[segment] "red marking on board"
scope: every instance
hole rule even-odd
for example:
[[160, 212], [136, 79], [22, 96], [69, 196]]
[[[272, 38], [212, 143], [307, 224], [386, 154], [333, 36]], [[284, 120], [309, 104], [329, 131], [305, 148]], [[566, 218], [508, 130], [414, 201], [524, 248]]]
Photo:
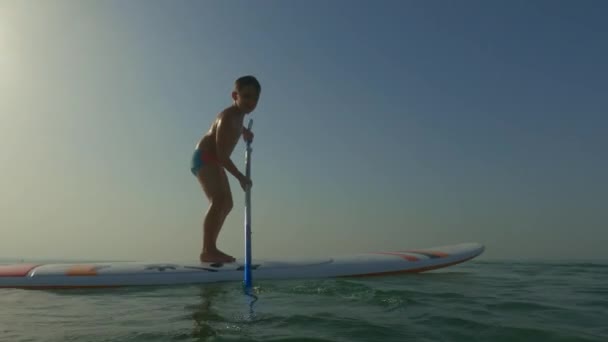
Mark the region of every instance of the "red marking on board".
[[449, 254], [443, 252], [428, 250], [409, 250], [407, 251], [402, 251], [404, 252], [420, 254], [425, 255], [431, 257], [440, 258], [449, 256]]
[[417, 261], [419, 260], [417, 257], [409, 255], [396, 252], [375, 252], [375, 254], [393, 255], [398, 256], [406, 260], [411, 261]]
[[337, 276], [340, 278], [368, 277], [383, 276], [404, 274], [411, 273], [419, 273], [442, 268], [454, 265], [465, 262], [476, 257], [471, 255], [471, 257], [464, 259], [445, 264], [430, 266], [428, 266], [412, 269], [393, 271], [379, 272], [360, 274]]
[[28, 275], [31, 270], [38, 266], [38, 264], [16, 264], [12, 265], [0, 265], [0, 277], [24, 277]]

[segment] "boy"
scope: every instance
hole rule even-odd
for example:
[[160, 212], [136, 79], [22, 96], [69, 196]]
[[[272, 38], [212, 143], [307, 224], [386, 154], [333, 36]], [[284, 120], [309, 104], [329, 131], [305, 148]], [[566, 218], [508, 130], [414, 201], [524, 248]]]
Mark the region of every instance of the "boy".
[[220, 229], [233, 206], [233, 202], [226, 171], [230, 172], [239, 182], [244, 191], [252, 185], [252, 181], [237, 169], [230, 157], [241, 135], [245, 141], [251, 141], [254, 134], [243, 126], [244, 117], [256, 108], [261, 91], [261, 85], [254, 76], [244, 76], [237, 79], [232, 94], [233, 104], [222, 111], [217, 116], [208, 132], [200, 139], [193, 153], [191, 164], [191, 171], [200, 183], [210, 203], [203, 225], [203, 248], [200, 257], [200, 262], [215, 262], [219, 263], [234, 262], [235, 258], [222, 252], [216, 247], [216, 243]]

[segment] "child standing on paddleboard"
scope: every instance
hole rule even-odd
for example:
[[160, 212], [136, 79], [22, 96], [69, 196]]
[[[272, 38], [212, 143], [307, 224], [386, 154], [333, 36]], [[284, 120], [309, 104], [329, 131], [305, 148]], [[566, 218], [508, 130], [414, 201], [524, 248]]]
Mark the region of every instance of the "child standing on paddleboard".
[[212, 124], [209, 130], [196, 145], [191, 162], [191, 171], [198, 180], [210, 203], [203, 222], [203, 247], [200, 256], [200, 262], [234, 262], [235, 258], [222, 252], [217, 248], [216, 244], [219, 233], [226, 218], [233, 206], [232, 196], [226, 171], [230, 172], [239, 182], [244, 191], [253, 184], [251, 180], [238, 170], [230, 157], [241, 135], [245, 141], [252, 141], [253, 133], [243, 126], [244, 118], [256, 108], [261, 91], [261, 85], [254, 76], [243, 76], [236, 80], [232, 94], [233, 104], [219, 113]]

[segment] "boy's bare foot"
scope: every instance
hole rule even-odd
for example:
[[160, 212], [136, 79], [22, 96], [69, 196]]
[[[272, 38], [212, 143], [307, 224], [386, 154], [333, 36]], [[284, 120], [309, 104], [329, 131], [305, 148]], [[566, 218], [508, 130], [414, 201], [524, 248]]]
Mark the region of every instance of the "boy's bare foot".
[[236, 259], [232, 256], [225, 253], [219, 250], [216, 251], [223, 256], [224, 256], [231, 259], [232, 261], [236, 261]]
[[235, 262], [235, 258], [222, 252], [218, 250], [214, 250], [216, 251], [209, 252], [205, 252], [201, 253], [200, 257], [200, 261], [203, 262], [207, 262], [228, 263]]

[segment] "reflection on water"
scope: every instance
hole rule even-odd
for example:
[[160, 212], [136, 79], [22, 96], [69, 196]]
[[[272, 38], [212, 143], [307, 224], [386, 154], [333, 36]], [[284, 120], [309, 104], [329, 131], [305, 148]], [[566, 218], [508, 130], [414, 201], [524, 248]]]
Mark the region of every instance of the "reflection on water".
[[193, 310], [192, 317], [194, 321], [194, 326], [192, 336], [199, 339], [201, 341], [203, 341], [210, 337], [217, 336], [217, 331], [212, 327], [213, 323], [224, 322], [225, 320], [213, 307], [213, 300], [215, 299], [220, 295], [226, 292], [225, 288], [220, 286], [201, 286], [199, 295], [201, 299], [200, 303], [197, 305], [192, 307]]
[[[220, 285], [211, 285], [209, 284], [198, 288], [200, 300], [198, 304], [189, 307], [192, 311], [192, 317], [194, 324], [192, 335], [197, 341], [205, 341], [220, 334], [220, 326], [229, 330], [241, 330], [239, 334], [243, 334], [242, 325], [255, 321], [255, 304], [258, 299], [255, 288], [249, 291], [245, 290], [243, 292], [233, 291], [233, 288]], [[231, 317], [222, 316], [216, 308], [217, 302], [220, 302], [224, 308], [227, 301], [223, 299], [227, 296], [243, 296], [245, 306], [236, 309], [238, 313]], [[221, 335], [225, 335], [227, 331], [222, 331]], [[228, 302], [234, 302], [233, 298]]]

